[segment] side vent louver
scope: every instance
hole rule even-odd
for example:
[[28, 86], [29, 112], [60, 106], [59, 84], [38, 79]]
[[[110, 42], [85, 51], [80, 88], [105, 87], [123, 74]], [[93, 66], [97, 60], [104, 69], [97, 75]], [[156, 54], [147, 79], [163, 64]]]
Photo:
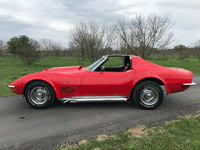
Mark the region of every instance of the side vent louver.
[[74, 90], [73, 86], [61, 86], [60, 89], [63, 94], [74, 93]]

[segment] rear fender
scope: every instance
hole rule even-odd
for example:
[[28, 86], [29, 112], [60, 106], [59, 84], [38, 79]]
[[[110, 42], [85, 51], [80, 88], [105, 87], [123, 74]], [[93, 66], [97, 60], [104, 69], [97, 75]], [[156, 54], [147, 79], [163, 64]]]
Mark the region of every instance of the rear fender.
[[144, 81], [148, 81], [146, 80], [150, 81], [148, 80], [153, 81], [159, 84], [160, 86], [161, 84], [161, 89], [162, 87], [163, 91], [166, 95], [171, 93], [170, 92], [170, 91], [168, 87], [165, 82], [161, 79], [157, 77], [145, 77], [141, 78], [133, 82], [132, 89], [129, 93], [130, 96], [131, 94], [131, 92], [135, 90], [133, 89], [139, 84]]

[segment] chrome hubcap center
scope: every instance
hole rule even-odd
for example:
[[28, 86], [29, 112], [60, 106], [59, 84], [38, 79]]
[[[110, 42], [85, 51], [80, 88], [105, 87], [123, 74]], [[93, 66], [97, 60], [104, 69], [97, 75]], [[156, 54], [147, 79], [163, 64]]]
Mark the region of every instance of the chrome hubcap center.
[[43, 99], [45, 95], [44, 94], [46, 93], [39, 92], [35, 94], [37, 95], [36, 96], [37, 100], [42, 100], [42, 97]]
[[157, 89], [156, 89], [153, 87], [147, 87], [143, 89], [140, 93], [140, 98], [142, 102], [146, 105], [150, 105], [148, 106], [153, 105], [157, 102], [157, 101], [159, 97], [159, 93], [158, 93]]
[[30, 93], [30, 97], [33, 103], [37, 104], [41, 104], [40, 105], [45, 103], [47, 101], [48, 97], [48, 93], [46, 89], [40, 86], [36, 86], [38, 87], [35, 87], [32, 89]]
[[146, 93], [146, 97], [148, 98], [152, 96], [152, 94], [150, 93]]

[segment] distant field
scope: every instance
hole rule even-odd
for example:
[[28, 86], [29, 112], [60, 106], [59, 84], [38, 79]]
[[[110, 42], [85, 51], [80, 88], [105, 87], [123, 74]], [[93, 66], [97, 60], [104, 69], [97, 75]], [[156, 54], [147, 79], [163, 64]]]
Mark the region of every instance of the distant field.
[[[53, 67], [70, 66], [74, 66], [79, 65], [77, 59], [74, 57], [68, 57], [44, 58], [32, 65], [25, 65], [18, 59], [17, 59], [10, 57], [0, 57], [0, 95], [11, 95], [12, 91], [8, 88], [8, 85], [15, 80], [27, 74], [28, 74], [40, 71], [44, 69], [50, 68]], [[195, 58], [191, 57], [183, 60], [178, 60], [175, 56], [174, 58], [170, 58], [170, 60], [156, 60], [152, 59], [148, 61], [150, 61], [157, 64], [168, 67], [177, 67], [186, 69], [192, 71], [195, 75], [200, 74], [200, 62]], [[86, 66], [90, 65], [90, 61], [89, 60], [85, 60], [83, 64]]]

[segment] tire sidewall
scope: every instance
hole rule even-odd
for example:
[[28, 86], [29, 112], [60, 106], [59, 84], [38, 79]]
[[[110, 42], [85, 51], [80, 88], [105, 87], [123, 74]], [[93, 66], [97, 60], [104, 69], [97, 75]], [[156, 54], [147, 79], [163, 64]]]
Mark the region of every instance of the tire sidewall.
[[[152, 81], [145, 81], [143, 82], [138, 85], [137, 86], [134, 91], [133, 93], [133, 97], [134, 101], [138, 107], [139, 106], [140, 108], [147, 109], [154, 109], [161, 105], [162, 101], [163, 103], [164, 94], [163, 96], [163, 91], [159, 84], [156, 83]], [[140, 94], [143, 89], [147, 87], [153, 87], [158, 92], [159, 96], [159, 97], [156, 103], [152, 105], [147, 105], [142, 102], [140, 98]]]
[[[27, 102], [31, 107], [39, 109], [47, 108], [51, 106], [55, 100], [55, 94], [53, 88], [47, 83], [39, 81], [36, 81], [32, 83], [26, 88], [25, 93], [25, 97]], [[48, 94], [48, 98], [46, 102], [43, 104], [36, 104], [31, 100], [30, 95], [31, 90], [35, 87], [37, 86], [40, 86], [44, 88], [46, 89], [44, 90], [46, 90]]]

